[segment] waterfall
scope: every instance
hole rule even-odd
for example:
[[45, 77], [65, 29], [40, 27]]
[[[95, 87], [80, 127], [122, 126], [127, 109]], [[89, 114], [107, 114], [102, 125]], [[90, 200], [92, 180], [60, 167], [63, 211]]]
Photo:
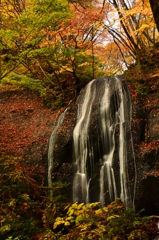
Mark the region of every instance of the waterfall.
[[55, 143], [57, 132], [64, 119], [66, 111], [67, 111], [67, 107], [64, 112], [60, 115], [56, 123], [56, 125], [52, 133], [51, 134], [49, 141], [48, 154], [48, 186], [51, 187], [52, 185], [52, 176], [53, 166], [54, 150]]
[[[86, 203], [89, 201], [89, 187], [91, 180], [91, 176], [89, 179], [87, 167], [89, 156], [93, 156], [91, 143], [89, 139], [89, 133], [90, 123], [92, 116], [92, 112], [93, 104], [98, 105], [98, 109], [100, 130], [100, 135], [96, 138], [101, 139], [102, 149], [102, 157], [98, 160], [103, 163], [100, 169], [99, 186], [100, 191], [99, 198], [102, 207], [105, 201], [105, 193], [108, 192], [109, 198], [109, 203], [119, 197], [124, 201], [127, 207], [133, 207], [134, 196], [132, 196], [130, 188], [130, 182], [128, 176], [128, 163], [127, 148], [128, 150], [127, 141], [127, 129], [131, 132], [132, 109], [129, 91], [124, 90], [122, 81], [118, 77], [112, 78], [114, 79], [105, 78], [101, 80], [94, 80], [87, 85], [84, 96], [82, 94], [82, 102], [79, 101], [77, 113], [77, 121], [73, 133], [74, 150], [75, 154], [75, 160], [77, 168], [73, 183], [73, 201], [82, 201]], [[114, 162], [114, 153], [116, 145], [115, 138], [115, 132], [118, 125], [119, 132], [119, 139], [118, 137], [119, 145], [118, 153], [119, 165], [120, 193], [117, 189], [116, 177], [114, 173], [113, 160]], [[90, 157], [92, 161], [91, 166], [94, 166], [94, 157]], [[103, 81], [101, 88], [99, 81]], [[93, 172], [92, 167], [90, 172]]]
[[[87, 178], [87, 173], [86, 166], [88, 151], [88, 130], [93, 102], [95, 97], [95, 92], [96, 94], [95, 88], [91, 88], [94, 82], [94, 80], [88, 84], [85, 92], [83, 104], [79, 104], [78, 107], [77, 118], [77, 122], [73, 132], [74, 149], [77, 168], [77, 172], [74, 179], [73, 188], [73, 200], [76, 201], [80, 199], [86, 203], [89, 198], [88, 194], [89, 190], [89, 182]], [[90, 154], [91, 156], [91, 151]]]
[[[123, 80], [123, 78], [119, 76], [120, 77], [106, 77], [92, 80], [79, 95], [77, 99], [77, 109], [76, 122], [73, 127], [71, 134], [71, 142], [73, 142], [73, 152], [68, 158], [74, 167], [74, 173], [70, 177], [73, 201], [81, 201], [85, 203], [95, 201], [99, 201], [102, 206], [111, 202], [120, 197], [125, 203], [127, 208], [130, 208], [134, 206], [135, 191], [136, 185], [136, 172], [135, 156], [133, 148], [133, 140], [131, 131], [132, 111], [131, 95], [128, 87]], [[66, 109], [60, 116], [49, 140], [48, 157], [48, 185], [52, 187], [52, 178], [53, 164], [56, 159], [54, 159], [54, 149], [57, 132], [65, 119]]]

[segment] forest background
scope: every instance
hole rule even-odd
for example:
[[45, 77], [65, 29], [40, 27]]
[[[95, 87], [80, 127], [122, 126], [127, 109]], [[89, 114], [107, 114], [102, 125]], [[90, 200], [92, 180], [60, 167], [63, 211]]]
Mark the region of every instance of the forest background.
[[[45, 105], [54, 110], [68, 104], [90, 80], [107, 75], [125, 74], [125, 76], [141, 94], [147, 94], [150, 90], [158, 88], [159, 81], [147, 81], [159, 76], [158, 65], [158, 58], [159, 34], [154, 19], [149, 0], [100, 0], [96, 1], [74, 0], [69, 1], [63, 0], [27, 0], [0, 0], [0, 86], [4, 89], [11, 90], [28, 88], [37, 92], [42, 98]], [[68, 212], [66, 206], [67, 200], [61, 200], [62, 196], [56, 197], [50, 199], [45, 188], [37, 183], [20, 164], [20, 158], [1, 155], [1, 181], [2, 185], [1, 194], [1, 219], [0, 233], [3, 239], [56, 239], [69, 232], [70, 236], [77, 238], [75, 227], [82, 228], [81, 233], [88, 237], [88, 230], [92, 229], [90, 239], [104, 237], [122, 239], [131, 235], [130, 231], [119, 230], [121, 225], [130, 221], [132, 233], [140, 224], [145, 232], [150, 219], [143, 220], [139, 216], [129, 212], [119, 203], [119, 209], [122, 209], [119, 221], [114, 220], [114, 206], [100, 212], [93, 210], [93, 206], [88, 207], [73, 205]], [[66, 187], [59, 183], [53, 187], [54, 191], [60, 187]], [[70, 214], [72, 208], [81, 211]], [[79, 216], [83, 225], [78, 226]], [[88, 214], [92, 222], [88, 225]], [[98, 231], [94, 231], [93, 223]], [[103, 224], [96, 224], [100, 220]], [[105, 223], [109, 229], [104, 228]], [[127, 229], [125, 224], [122, 229]], [[62, 214], [67, 215], [62, 218]], [[95, 218], [99, 219], [96, 223]], [[153, 230], [153, 221], [151, 226]]]
[[150, 5], [148, 0], [126, 1], [100, 1], [23, 1], [8, 1], [2, 0], [1, 2], [0, 57], [0, 74], [1, 84], [24, 85], [37, 89], [49, 108], [51, 104], [54, 109], [58, 108], [69, 102], [91, 79], [106, 75], [122, 74], [127, 68], [135, 64], [139, 71], [148, 60], [153, 66], [152, 58], [159, 36], [154, 20]]

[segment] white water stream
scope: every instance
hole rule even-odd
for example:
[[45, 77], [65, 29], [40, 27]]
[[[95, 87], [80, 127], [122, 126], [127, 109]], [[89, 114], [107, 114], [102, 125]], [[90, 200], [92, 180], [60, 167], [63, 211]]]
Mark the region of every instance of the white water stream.
[[48, 154], [48, 186], [51, 187], [52, 187], [52, 177], [53, 165], [53, 161], [54, 149], [55, 143], [57, 132], [64, 119], [66, 111], [67, 111], [67, 107], [64, 112], [60, 115], [58, 119], [55, 127], [52, 133], [51, 134], [49, 141]]
[[91, 154], [91, 153], [92, 152], [88, 153], [88, 130], [92, 108], [92, 107], [96, 92], [95, 88], [91, 89], [94, 82], [94, 80], [87, 85], [85, 93], [84, 98], [83, 104], [79, 104], [78, 107], [77, 118], [77, 122], [73, 132], [74, 149], [77, 168], [77, 172], [75, 175], [73, 186], [73, 200], [76, 201], [80, 199], [86, 203], [88, 203], [87, 202], [89, 198], [88, 194], [89, 190], [89, 182], [87, 179], [87, 174], [86, 165], [88, 154], [92, 155]]
[[[131, 127], [131, 121], [130, 117], [131, 113], [131, 109], [125, 109], [125, 105], [128, 97], [123, 95], [127, 93], [123, 91], [122, 82], [115, 76], [113, 88], [112, 90], [112, 85], [106, 77], [105, 81], [104, 92], [99, 104], [99, 110], [101, 125], [101, 139], [103, 151], [103, 155], [102, 160], [103, 164], [100, 170], [100, 176], [99, 187], [100, 189], [99, 200], [102, 206], [105, 201], [105, 187], [107, 184], [108, 188], [110, 203], [118, 197], [120, 197], [124, 201], [127, 207], [133, 206], [133, 198], [130, 192], [130, 184], [128, 179], [127, 150], [126, 129], [125, 125], [126, 125], [128, 121]], [[93, 102], [95, 101], [96, 97], [96, 87], [92, 85], [94, 84], [94, 80], [88, 84], [85, 93], [83, 97], [83, 103], [78, 105], [78, 109], [77, 122], [73, 134], [74, 147], [76, 163], [77, 167], [77, 171], [74, 178], [73, 187], [73, 200], [76, 201], [80, 200], [86, 203], [89, 201], [89, 187], [91, 179], [88, 179], [87, 172], [87, 163], [88, 155], [92, 154], [91, 148], [88, 147], [89, 141], [88, 131], [91, 118]], [[116, 180], [114, 172], [113, 165], [115, 146], [115, 131], [117, 124], [119, 127], [119, 154], [118, 152], [119, 160], [120, 190], [120, 196], [117, 192]], [[117, 102], [117, 106], [116, 107], [112, 105], [112, 96], [113, 92], [116, 92]], [[113, 107], [116, 111], [113, 119], [111, 115]], [[93, 167], [94, 163], [91, 164]]]
[[[87, 85], [85, 90], [79, 98], [77, 112], [77, 117], [76, 124], [73, 131], [73, 138], [74, 156], [76, 168], [73, 183], [73, 201], [81, 201], [87, 203], [90, 201], [90, 188], [92, 188], [91, 183], [95, 164], [99, 162], [100, 167], [98, 180], [97, 183], [99, 186], [98, 196], [102, 207], [105, 204], [106, 192], [110, 202], [114, 201], [119, 196], [125, 203], [128, 208], [133, 207], [136, 184], [136, 176], [135, 174], [134, 188], [134, 192], [132, 195], [128, 173], [128, 155], [127, 151], [128, 147], [127, 136], [129, 133], [132, 148], [132, 152], [134, 160], [134, 169], [135, 167], [135, 157], [133, 149], [133, 142], [131, 132], [132, 110], [131, 99], [129, 91], [124, 90], [123, 84], [119, 77], [115, 77], [113, 78], [104, 78], [100, 80], [93, 80]], [[62, 123], [67, 109], [60, 116], [49, 140], [48, 161], [48, 185], [52, 187], [53, 155], [56, 136], [58, 129]], [[100, 159], [95, 159], [93, 145], [89, 138], [89, 131], [92, 118], [93, 106], [97, 106], [98, 118], [98, 123], [100, 127], [100, 132], [96, 138], [100, 154]], [[117, 161], [116, 168], [114, 168], [114, 161]], [[118, 129], [118, 140], [116, 133]], [[119, 156], [114, 157], [114, 153]], [[88, 171], [88, 165], [90, 169]]]

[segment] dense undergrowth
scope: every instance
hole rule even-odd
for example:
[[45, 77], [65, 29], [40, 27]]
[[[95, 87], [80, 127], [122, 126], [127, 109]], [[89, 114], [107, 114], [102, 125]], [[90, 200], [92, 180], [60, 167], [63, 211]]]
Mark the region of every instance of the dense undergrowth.
[[151, 50], [150, 54], [148, 55], [141, 55], [141, 59], [140, 63], [135, 63], [129, 66], [129, 68], [125, 71], [124, 76], [126, 80], [132, 83], [132, 84], [141, 95], [147, 95], [152, 92], [155, 92], [159, 90], [159, 42], [157, 42]]
[[99, 203], [92, 203], [85, 205], [82, 203], [76, 203], [72, 204], [68, 202], [66, 198], [58, 193], [61, 188], [67, 188], [68, 184], [54, 183], [52, 189], [53, 195], [50, 195], [50, 189], [35, 181], [28, 168], [24, 166], [21, 158], [9, 156], [1, 156], [0, 159], [1, 168], [0, 175], [0, 197], [0, 240], [19, 240], [54, 239], [130, 239], [154, 239], [158, 235], [157, 222], [159, 217], [155, 216], [147, 216], [141, 217], [139, 213], [135, 213], [134, 209], [126, 209], [124, 203], [119, 199], [107, 206], [100, 207]]

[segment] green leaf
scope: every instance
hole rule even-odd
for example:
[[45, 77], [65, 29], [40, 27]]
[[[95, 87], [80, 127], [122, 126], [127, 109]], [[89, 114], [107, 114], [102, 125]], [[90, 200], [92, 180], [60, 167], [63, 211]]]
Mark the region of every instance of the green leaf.
[[0, 228], [0, 233], [3, 234], [7, 231], [10, 231], [11, 229], [11, 228], [10, 224], [7, 224], [3, 226]]
[[143, 224], [139, 221], [134, 221], [133, 224], [134, 228], [135, 228], [139, 227], [137, 226]]

